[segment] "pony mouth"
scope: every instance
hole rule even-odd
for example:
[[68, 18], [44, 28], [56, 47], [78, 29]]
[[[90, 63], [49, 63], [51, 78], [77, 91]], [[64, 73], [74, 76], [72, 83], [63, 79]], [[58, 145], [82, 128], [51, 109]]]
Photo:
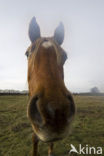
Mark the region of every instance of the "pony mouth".
[[55, 132], [50, 130], [46, 127], [42, 128], [44, 129], [39, 128], [37, 131], [34, 126], [32, 126], [34, 131], [39, 139], [40, 140], [43, 142], [47, 142], [45, 143], [51, 142], [55, 142], [61, 140], [69, 135], [70, 131], [70, 127], [68, 127], [64, 130], [60, 132]]

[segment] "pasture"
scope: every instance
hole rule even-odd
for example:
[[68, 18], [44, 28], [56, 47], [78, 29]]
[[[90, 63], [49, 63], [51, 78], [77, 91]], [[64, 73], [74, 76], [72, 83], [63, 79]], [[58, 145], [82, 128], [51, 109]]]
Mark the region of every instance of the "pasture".
[[[24, 95], [20, 95], [18, 96], [14, 95], [12, 96], [0, 96], [0, 156], [31, 156], [32, 144], [32, 129], [30, 124], [27, 118], [27, 110], [28, 96]], [[103, 155], [104, 153], [104, 96], [83, 96], [75, 95], [74, 98], [76, 105], [77, 109], [77, 113], [71, 129], [71, 133], [69, 137], [61, 141], [56, 142], [55, 145], [55, 156], [68, 156], [68, 153], [70, 149], [70, 144], [73, 144], [77, 149], [81, 143], [83, 147], [87, 145], [86, 144], [89, 146], [99, 147], [99, 146], [103, 147]], [[39, 146], [40, 156], [47, 156], [47, 149], [48, 147], [46, 143], [39, 142]], [[71, 156], [76, 156], [76, 154], [72, 152]]]

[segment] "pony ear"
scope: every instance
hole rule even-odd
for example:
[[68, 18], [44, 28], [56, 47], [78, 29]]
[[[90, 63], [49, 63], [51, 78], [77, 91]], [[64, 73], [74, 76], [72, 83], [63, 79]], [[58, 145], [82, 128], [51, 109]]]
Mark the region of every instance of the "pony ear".
[[30, 22], [29, 26], [29, 30], [28, 31], [29, 37], [32, 43], [37, 40], [40, 36], [40, 28], [36, 21], [36, 19], [37, 18], [33, 17]]
[[54, 35], [54, 39], [60, 46], [63, 42], [64, 38], [64, 26], [62, 22], [60, 22], [59, 26], [55, 29]]

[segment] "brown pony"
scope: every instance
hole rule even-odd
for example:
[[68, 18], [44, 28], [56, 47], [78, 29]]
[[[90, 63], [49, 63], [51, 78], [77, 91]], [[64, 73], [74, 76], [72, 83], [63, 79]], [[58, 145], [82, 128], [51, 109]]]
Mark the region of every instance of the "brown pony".
[[38, 150], [38, 141], [41, 140], [44, 142], [48, 142], [49, 144], [48, 156], [53, 156], [53, 142], [64, 138], [69, 134], [70, 126], [74, 116], [75, 112], [75, 106], [72, 95], [71, 94], [66, 88], [64, 83], [64, 79], [63, 66], [67, 58], [65, 51], [61, 48], [60, 44], [61, 45], [64, 39], [64, 27], [62, 23], [57, 27], [54, 33], [54, 36], [49, 38], [44, 38], [40, 36], [40, 29], [36, 21], [35, 17], [33, 17], [30, 23], [29, 28], [29, 37], [31, 41], [31, 46], [27, 49], [26, 54], [28, 58], [28, 79], [29, 95], [30, 99], [27, 110], [28, 114], [28, 116], [32, 125], [33, 131], [33, 156], [37, 156]]

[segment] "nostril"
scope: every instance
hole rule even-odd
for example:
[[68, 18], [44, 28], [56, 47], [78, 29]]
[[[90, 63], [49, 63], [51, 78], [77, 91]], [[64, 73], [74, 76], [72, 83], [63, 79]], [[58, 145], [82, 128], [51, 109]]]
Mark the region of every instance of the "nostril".
[[32, 123], [37, 123], [35, 124], [41, 125], [42, 124], [42, 120], [38, 106], [38, 99], [39, 101], [38, 96], [35, 96], [31, 99], [30, 100], [28, 107], [28, 115]]
[[74, 115], [75, 113], [75, 105], [74, 100], [72, 96], [73, 95], [69, 95], [67, 96], [69, 101], [70, 101], [70, 116]]

